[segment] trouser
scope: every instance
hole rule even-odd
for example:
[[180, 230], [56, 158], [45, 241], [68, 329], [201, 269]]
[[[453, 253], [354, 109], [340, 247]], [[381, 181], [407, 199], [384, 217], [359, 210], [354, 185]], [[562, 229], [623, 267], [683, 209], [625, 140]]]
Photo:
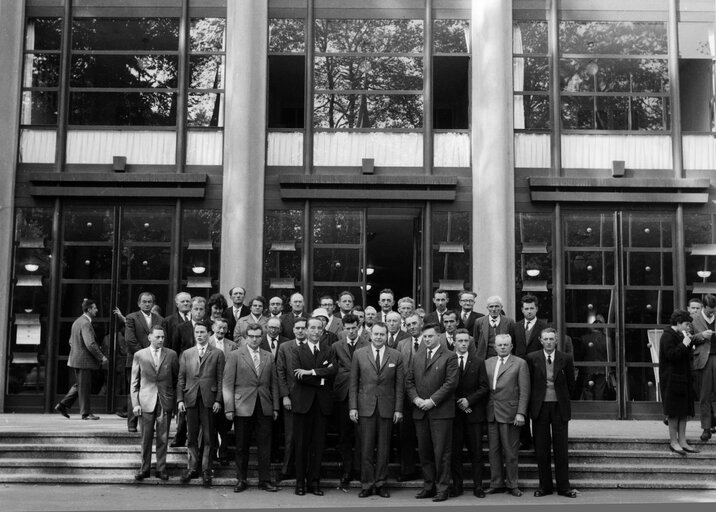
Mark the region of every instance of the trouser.
[[[399, 434], [398, 438], [400, 453], [400, 471], [402, 475], [409, 475], [415, 473], [416, 469], [416, 451], [417, 443], [415, 421], [414, 423], [412, 412], [412, 405], [405, 407], [402, 420], [399, 426]], [[406, 393], [404, 403], [411, 404]]]
[[699, 403], [699, 411], [702, 429], [709, 429], [715, 426], [714, 421], [714, 416], [716, 397], [716, 354], [710, 354], [703, 369], [701, 371]]
[[60, 402], [67, 409], [71, 408], [75, 401], [79, 400], [81, 417], [85, 417], [92, 413], [90, 403], [93, 369], [87, 369], [73, 368], [75, 378], [75, 382], [70, 388], [66, 395]]
[[304, 487], [307, 483], [312, 486], [318, 486], [320, 479], [320, 471], [325, 442], [327, 416], [321, 413], [318, 399], [314, 399], [312, 406], [306, 414], [294, 413], [293, 418], [296, 472], [296, 487]]
[[293, 413], [285, 408], [282, 410], [284, 427], [284, 447], [283, 460], [281, 472], [285, 475], [291, 474], [291, 466], [295, 459], [294, 458], [295, 454], [294, 450]]
[[433, 419], [426, 413], [423, 418], [415, 421], [415, 425], [418, 442], [418, 450], [424, 478], [424, 489], [429, 490], [435, 489], [438, 493], [446, 493], [449, 487], [450, 477], [452, 442], [452, 419]]
[[339, 439], [338, 446], [342, 461], [343, 466], [342, 471], [343, 475], [350, 477], [352, 471], [360, 469], [361, 438], [358, 425], [350, 421], [348, 399], [337, 403], [336, 411], [338, 415]]
[[158, 400], [154, 412], [143, 412], [141, 418], [141, 451], [142, 463], [140, 471], [147, 474], [150, 470], [153, 438], [156, 430], [156, 474], [163, 473], [166, 471], [166, 459], [170, 424], [172, 411], [165, 411], [161, 406]]
[[471, 463], [475, 488], [478, 489], [482, 487], [483, 472], [482, 439], [484, 427], [484, 423], [470, 423], [466, 415], [460, 411], [458, 411], [454, 420], [453, 427], [453, 433], [451, 467], [451, 475], [453, 487], [459, 490], [463, 490], [463, 467], [462, 452], [463, 446], [467, 446], [468, 454]]
[[272, 416], [264, 415], [258, 398], [252, 415], [247, 417], [234, 416], [234, 422], [236, 445], [236, 453], [235, 458], [237, 470], [237, 481], [242, 482], [247, 480], [250, 441], [252, 432], [256, 433], [259, 483], [268, 482], [270, 478], [270, 459]]
[[131, 399], [131, 367], [125, 367], [125, 380], [128, 392], [127, 393], [127, 425], [129, 429], [136, 429], [138, 424], [138, 418], [134, 415], [133, 410]]
[[363, 489], [379, 488], [383, 486], [387, 478], [389, 453], [392, 422], [392, 418], [380, 418], [377, 406], [372, 416], [359, 418], [359, 426], [361, 442], [360, 448], [361, 452], [361, 480]]
[[226, 419], [223, 410], [217, 413], [213, 413], [214, 415], [215, 434], [214, 445], [217, 449], [219, 458], [224, 458], [228, 456], [228, 433], [231, 428], [231, 423]]
[[553, 449], [556, 481], [558, 491], [566, 491], [570, 489], [569, 478], [568, 451], [568, 421], [561, 416], [558, 402], [544, 402], [537, 417], [533, 422], [534, 427], [535, 449], [538, 467], [539, 483], [539, 488], [550, 493], [553, 489], [550, 453]]
[[491, 488], [500, 488], [507, 487], [511, 489], [518, 488], [518, 472], [519, 432], [520, 428], [508, 423], [488, 422], [488, 429], [489, 459], [491, 474]]
[[[198, 471], [200, 464], [202, 472], [209, 472], [212, 467], [213, 453], [215, 449], [213, 442], [215, 436], [213, 412], [210, 407], [205, 406], [200, 394], [198, 394], [195, 406], [186, 408], [186, 419], [188, 438], [187, 446], [188, 448], [188, 469], [192, 471]], [[202, 453], [200, 457], [199, 441], [200, 427], [203, 442]]]

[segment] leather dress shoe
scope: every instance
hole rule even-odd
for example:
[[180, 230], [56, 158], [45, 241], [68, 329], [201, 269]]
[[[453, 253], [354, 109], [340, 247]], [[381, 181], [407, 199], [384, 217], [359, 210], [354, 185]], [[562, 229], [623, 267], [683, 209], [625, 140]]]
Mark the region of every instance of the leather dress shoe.
[[90, 414], [82, 416], [82, 420], [97, 420], [101, 419], [99, 417], [95, 415], [90, 413]]
[[485, 498], [485, 493], [483, 489], [481, 488], [475, 488], [473, 492], [474, 496], [478, 498]]
[[115, 415], [121, 418], [125, 419], [129, 416], [128, 415], [126, 412], [122, 411], [117, 411], [116, 410]]
[[383, 498], [390, 498], [390, 493], [388, 489], [383, 486], [376, 489], [376, 494]]
[[553, 494], [553, 491], [548, 491], [541, 489], [537, 489], [534, 493], [534, 497], [541, 497], [551, 495]]
[[577, 498], [579, 493], [575, 490], [571, 489], [570, 490], [564, 491], [560, 491], [559, 490], [558, 495], [570, 498]]
[[700, 450], [696, 449], [692, 447], [686, 447], [682, 446], [682, 448], [685, 452], [690, 453], [700, 453]]
[[156, 477], [163, 481], [167, 481], [169, 480], [169, 476], [168, 473], [164, 472], [160, 472], [156, 474]]
[[175, 448], [180, 447], [184, 447], [186, 443], [186, 439], [180, 439], [174, 438], [174, 439], [169, 445], [169, 447]]
[[463, 494], [463, 490], [461, 488], [451, 487], [449, 490], [449, 497], [457, 497]]
[[319, 486], [315, 486], [310, 489], [310, 491], [311, 493], [316, 496], [324, 496], [324, 492], [321, 490]]
[[202, 475], [202, 486], [206, 488], [208, 488], [212, 487], [212, 479], [211, 472], [207, 471], [204, 471]]
[[436, 495], [436, 491], [433, 489], [431, 490], [425, 489], [420, 490], [415, 496], [416, 499], [425, 499], [434, 497]]
[[296, 487], [295, 490], [295, 494], [299, 496], [304, 496], [306, 493], [305, 488], [301, 487]]
[[671, 451], [680, 455], [684, 456], [686, 455], [686, 451], [684, 451], [681, 447], [677, 448], [670, 444], [669, 447]]
[[247, 484], [246, 482], [242, 480], [243, 481], [238, 481], [235, 487], [234, 488], [233, 492], [238, 493], [245, 491], [247, 488]]
[[521, 497], [523, 493], [522, 492], [519, 488], [514, 488], [509, 490], [509, 494], [515, 497]]
[[137, 433], [138, 431], [139, 430], [135, 427], [128, 427], [128, 432], [131, 433]]
[[432, 499], [433, 502], [439, 502], [446, 501], [448, 498], [448, 492], [438, 492]]
[[268, 492], [276, 492], [279, 490], [278, 487], [271, 482], [270, 481], [266, 481], [264, 482], [260, 482], [258, 485], [258, 489]]
[[358, 495], [359, 498], [365, 498], [371, 496], [373, 493], [373, 489], [371, 488], [367, 489], [362, 489]]
[[489, 488], [483, 492], [485, 493], [483, 494], [488, 495], [502, 493], [504, 493], [508, 490], [504, 487], [499, 487], [501, 488]]
[[199, 473], [196, 471], [185, 470], [182, 474], [180, 478], [180, 482], [185, 484], [189, 482], [191, 479], [199, 477]]
[[70, 418], [67, 408], [66, 408], [63, 404], [59, 403], [55, 405], [54, 410], [63, 416], [68, 419]]
[[400, 482], [405, 482], [410, 481], [417, 480], [419, 477], [418, 473], [411, 473], [407, 474], [398, 476], [397, 481]]
[[704, 429], [700, 437], [701, 440], [705, 442], [712, 438], [712, 434], [710, 430], [711, 429]]
[[135, 473], [134, 478], [135, 480], [140, 481], [144, 480], [145, 478], [149, 478], [151, 472], [147, 471], [143, 472], [141, 471], [137, 471], [139, 472]]

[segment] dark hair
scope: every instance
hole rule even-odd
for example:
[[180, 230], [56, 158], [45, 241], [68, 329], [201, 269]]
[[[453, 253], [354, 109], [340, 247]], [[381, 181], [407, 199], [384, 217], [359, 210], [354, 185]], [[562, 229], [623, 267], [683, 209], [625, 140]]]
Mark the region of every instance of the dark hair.
[[351, 311], [354, 312], [364, 312], [364, 310], [362, 306], [360, 305], [354, 305], [354, 306]]
[[702, 306], [703, 306], [703, 301], [697, 297], [693, 297], [689, 299], [687, 304], [696, 303], [697, 303]]
[[389, 288], [385, 288], [379, 292], [379, 296], [383, 294], [390, 294], [393, 298], [394, 301], [395, 299], [395, 295], [393, 291]]
[[250, 302], [250, 304], [253, 304], [253, 302], [257, 301], [261, 303], [264, 309], [266, 308], [266, 301], [265, 297], [261, 296], [257, 296], [253, 298], [252, 298]]
[[347, 313], [343, 318], [343, 324], [351, 324], [358, 323], [359, 321], [358, 317], [351, 313]]
[[557, 331], [555, 328], [551, 327], [547, 327], [547, 328], [542, 329], [539, 335], [541, 339], [542, 334], [547, 333], [554, 333], [556, 338], [557, 336]]
[[161, 330], [166, 336], [166, 331], [162, 325], [158, 324], [155, 324], [151, 327], [150, 332], [152, 333], [156, 330]]
[[294, 327], [296, 323], [302, 322], [306, 324], [307, 324], [307, 320], [308, 321], [306, 317], [299, 317], [294, 320]]
[[446, 315], [450, 315], [454, 316], [456, 321], [459, 319], [459, 315], [455, 310], [449, 309], [444, 312], [442, 316], [444, 322], [444, 319]]
[[223, 310], [225, 310], [229, 307], [226, 298], [220, 293], [215, 293], [210, 296], [207, 303], [207, 309], [211, 310], [212, 306], [217, 306]]
[[380, 321], [377, 321], [373, 323], [373, 324], [370, 328], [371, 333], [376, 326], [379, 327], [386, 329], [386, 333], [390, 332], [387, 326], [384, 322]]
[[351, 300], [355, 302], [355, 297], [350, 291], [346, 290], [344, 291], [342, 291], [338, 296], [339, 301], [343, 296], [347, 295], [350, 296]]
[[441, 288], [439, 288], [435, 290], [433, 294], [433, 297], [438, 294], [447, 294], [447, 291]]
[[426, 330], [433, 329], [437, 331], [435, 332], [439, 332], [439, 324], [431, 322], [424, 325], [423, 326], [421, 330], [421, 332], [425, 332]]
[[526, 303], [531, 304], [535, 304], [536, 305], [538, 301], [536, 296], [535, 296], [531, 294], [527, 294], [522, 296], [520, 300], [520, 304], [524, 304]]
[[319, 298], [319, 304], [325, 299], [330, 299], [335, 305], [335, 301], [333, 297], [329, 295], [324, 295]]
[[263, 335], [264, 330], [263, 326], [261, 324], [257, 323], [251, 323], [247, 325], [246, 332], [259, 330]]
[[460, 334], [468, 334], [469, 337], [470, 333], [467, 329], [463, 328], [460, 328], [455, 331], [455, 336], [459, 335]]
[[705, 307], [712, 308], [716, 308], [716, 297], [712, 294], [706, 294], [703, 298], [703, 304]]
[[153, 302], [157, 301], [156, 300], [155, 295], [152, 293], [148, 291], [142, 291], [138, 296], [138, 302], [141, 301], [141, 298], [146, 295], [151, 297]]
[[93, 299], [89, 299], [85, 298], [82, 303], [82, 309], [83, 313], [84, 313], [90, 310], [96, 303]]
[[692, 317], [688, 312], [684, 310], [675, 310], [670, 317], [670, 326], [674, 326], [680, 323], [687, 322], [692, 322]]

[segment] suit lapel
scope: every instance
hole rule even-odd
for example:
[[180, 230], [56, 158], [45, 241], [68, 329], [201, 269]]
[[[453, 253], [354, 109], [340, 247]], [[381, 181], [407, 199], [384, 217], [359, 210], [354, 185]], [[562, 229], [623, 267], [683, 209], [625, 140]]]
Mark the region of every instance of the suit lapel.
[[434, 364], [441, 355], [443, 351], [443, 350], [447, 350], [440, 344], [438, 344], [438, 345], [429, 361], [427, 363], [426, 367], [426, 371]]

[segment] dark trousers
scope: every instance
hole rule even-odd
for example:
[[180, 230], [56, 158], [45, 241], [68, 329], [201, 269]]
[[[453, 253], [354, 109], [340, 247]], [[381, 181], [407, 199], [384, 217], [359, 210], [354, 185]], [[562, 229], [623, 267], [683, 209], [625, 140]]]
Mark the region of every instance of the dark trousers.
[[228, 433], [231, 429], [231, 423], [226, 418], [223, 411], [214, 414], [214, 420], [216, 435], [214, 441], [214, 445], [217, 449], [219, 458], [226, 458], [228, 455]]
[[174, 438], [175, 441], [178, 445], [183, 446], [185, 445], [187, 436], [187, 426], [186, 413], [178, 413], [176, 423], [176, 430]]
[[492, 421], [488, 423], [489, 460], [491, 473], [491, 487], [496, 488], [504, 488], [505, 486], [511, 489], [518, 488], [518, 458], [520, 439], [520, 427], [517, 427], [510, 423], [500, 423]]
[[347, 398], [345, 401], [337, 402], [336, 405], [339, 436], [338, 446], [342, 461], [343, 466], [342, 471], [343, 475], [349, 477], [352, 473], [360, 468], [361, 438], [359, 431], [359, 426], [351, 421], [349, 415], [349, 406]]
[[142, 462], [140, 471], [147, 474], [150, 470], [153, 438], [156, 430], [156, 474], [166, 472], [166, 459], [168, 442], [169, 430], [171, 422], [171, 411], [165, 411], [158, 400], [154, 412], [143, 412], [141, 418], [141, 452]]
[[435, 490], [440, 493], [446, 493], [449, 487], [450, 477], [452, 442], [452, 427], [453, 419], [433, 419], [426, 413], [423, 418], [415, 421], [418, 444], [418, 451], [423, 472], [424, 484], [424, 490]]
[[296, 473], [296, 487], [304, 487], [307, 483], [311, 486], [318, 486], [320, 479], [320, 471], [325, 442], [325, 436], [327, 420], [327, 416], [322, 413], [317, 399], [315, 399], [309, 411], [303, 414], [293, 413], [294, 438]]
[[483, 472], [482, 439], [485, 423], [470, 423], [466, 414], [461, 411], [456, 411], [456, 416], [453, 423], [452, 451], [451, 468], [452, 486], [459, 490], [463, 490], [463, 465], [462, 454], [463, 446], [467, 447], [469, 458], [471, 463], [475, 488], [478, 489], [482, 487]]
[[60, 402], [65, 408], [70, 409], [75, 402], [79, 399], [80, 412], [82, 417], [85, 417], [92, 413], [90, 404], [93, 369], [85, 369], [73, 368], [75, 378], [75, 382]]
[[549, 492], [553, 490], [550, 452], [553, 450], [556, 481], [558, 491], [566, 491], [570, 489], [569, 478], [568, 451], [568, 421], [562, 418], [557, 402], [544, 402], [540, 410], [539, 416], [533, 420], [535, 443], [535, 451], [538, 465], [539, 485], [540, 489]]
[[373, 487], [379, 488], [383, 486], [387, 478], [389, 453], [392, 422], [392, 418], [381, 418], [377, 407], [372, 416], [359, 417], [359, 427], [361, 442], [361, 480], [363, 489], [369, 489]]
[[252, 416], [245, 417], [235, 416], [234, 422], [236, 445], [236, 454], [235, 458], [237, 470], [237, 478], [238, 482], [246, 481], [247, 477], [249, 457], [249, 449], [252, 432], [255, 432], [257, 445], [258, 465], [258, 474], [260, 483], [269, 481], [272, 418], [263, 414], [260, 402], [257, 398]]
[[284, 447], [283, 460], [281, 472], [285, 475], [291, 474], [291, 467], [294, 461], [295, 450], [294, 449], [294, 438], [293, 415], [292, 411], [286, 410], [284, 407], [282, 410], [284, 430]]
[[[400, 470], [402, 475], [408, 475], [416, 472], [416, 452], [417, 444], [416, 429], [412, 414], [412, 405], [408, 405], [405, 409], [401, 423], [399, 425], [399, 430]], [[404, 404], [411, 404], [406, 393]]]
[[715, 426], [713, 422], [715, 410], [715, 404], [716, 398], [714, 395], [716, 392], [716, 354], [710, 354], [703, 369], [699, 371], [700, 383], [699, 406], [699, 412], [702, 429], [709, 429]]
[[138, 418], [134, 415], [133, 410], [131, 399], [131, 367], [125, 367], [125, 380], [128, 392], [127, 395], [127, 424], [128, 428], [132, 429], [136, 429], [138, 424]]
[[[192, 471], [198, 471], [200, 465], [203, 472], [211, 471], [214, 449], [213, 443], [215, 436], [214, 417], [211, 408], [204, 405], [200, 392], [196, 400], [195, 406], [186, 408], [186, 420], [188, 436], [188, 468]], [[202, 438], [202, 454], [200, 454], [199, 445], [199, 441], [200, 427]]]

